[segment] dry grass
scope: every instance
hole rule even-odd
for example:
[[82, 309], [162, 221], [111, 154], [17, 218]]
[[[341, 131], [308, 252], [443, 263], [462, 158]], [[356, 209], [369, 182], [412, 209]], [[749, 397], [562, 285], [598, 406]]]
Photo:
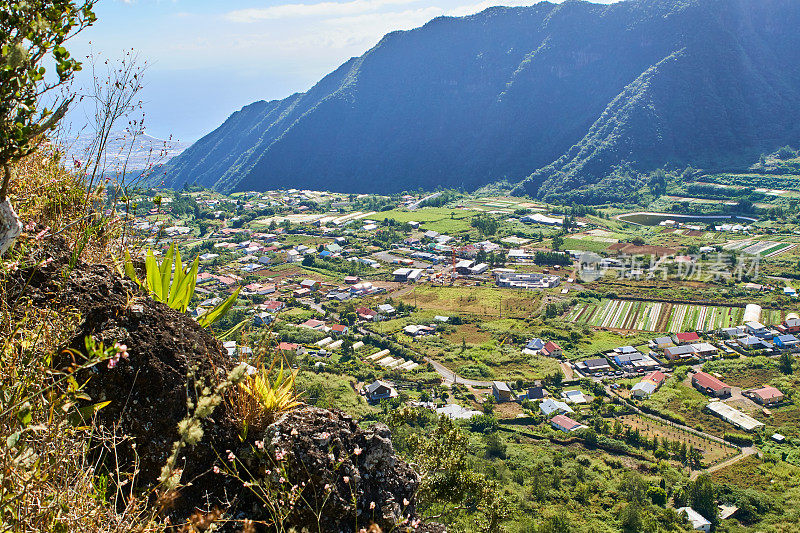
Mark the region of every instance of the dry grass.
[[132, 475], [107, 466], [103, 451], [113, 450], [117, 436], [102, 434], [93, 421], [75, 418], [80, 385], [68, 386], [67, 376], [56, 372], [50, 366], [53, 355], [73, 335], [80, 318], [74, 310], [32, 307], [23, 299], [11, 303], [6, 293], [6, 278], [29, 253], [43, 246], [56, 235], [66, 240], [76, 257], [87, 262], [109, 264], [112, 260], [111, 251], [119, 249], [120, 220], [106, 220], [86, 207], [98, 204], [100, 195], [87, 193], [83, 177], [64, 170], [53, 151], [44, 149], [23, 160], [12, 168], [10, 198], [25, 227], [16, 247], [0, 260], [0, 428], [0, 531], [30, 532], [37, 531], [77, 532], [164, 531], [154, 511], [147, 507], [147, 496], [135, 491], [135, 480]]

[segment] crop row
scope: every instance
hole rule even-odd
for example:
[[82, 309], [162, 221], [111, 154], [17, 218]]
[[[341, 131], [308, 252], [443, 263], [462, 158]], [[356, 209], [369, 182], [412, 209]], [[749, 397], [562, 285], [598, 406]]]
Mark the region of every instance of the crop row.
[[[645, 331], [666, 331], [673, 333], [684, 331], [697, 331], [710, 330], [739, 325], [743, 317], [743, 309], [735, 307], [707, 306], [688, 304], [672, 304], [668, 303], [614, 300], [604, 300], [599, 303], [589, 303], [576, 305], [565, 317], [568, 321], [589, 325], [593, 327]], [[780, 322], [780, 312], [765, 311], [764, 322], [770, 324]]]

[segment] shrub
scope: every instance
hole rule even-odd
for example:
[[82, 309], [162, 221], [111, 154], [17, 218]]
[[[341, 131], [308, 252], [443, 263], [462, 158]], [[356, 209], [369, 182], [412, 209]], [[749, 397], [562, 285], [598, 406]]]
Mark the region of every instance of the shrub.
[[245, 377], [239, 385], [231, 389], [233, 392], [229, 400], [232, 409], [245, 428], [262, 429], [271, 423], [281, 414], [292, 409], [300, 404], [295, 388], [295, 381], [297, 374], [297, 370], [285, 374], [282, 364], [274, 379], [270, 378], [275, 366], [274, 359], [269, 368], [263, 368]]
[[749, 446], [753, 444], [753, 440], [751, 436], [744, 434], [736, 433], [732, 433], [726, 432], [723, 436], [724, 440], [736, 444], [743, 446]]

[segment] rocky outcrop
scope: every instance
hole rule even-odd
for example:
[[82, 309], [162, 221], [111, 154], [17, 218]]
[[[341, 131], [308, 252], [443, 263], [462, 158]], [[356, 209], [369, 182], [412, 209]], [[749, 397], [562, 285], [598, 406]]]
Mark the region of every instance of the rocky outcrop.
[[[176, 524], [198, 509], [218, 507], [227, 516], [264, 523], [276, 520], [276, 507], [284, 528], [312, 526], [313, 531], [353, 531], [374, 522], [385, 531], [408, 527], [416, 518], [415, 495], [420, 480], [412, 468], [395, 454], [387, 426], [378, 424], [365, 428], [344, 412], [305, 406], [284, 414], [260, 434], [247, 434], [223, 402], [203, 424], [204, 436], [196, 446], [185, 448], [179, 459], [184, 484], [166, 512]], [[79, 381], [89, 380], [85, 390], [94, 402], [111, 401], [98, 414], [97, 425], [117, 437], [95, 448], [108, 459], [109, 467], [137, 472], [136, 482], [143, 487], [154, 486], [174, 442], [178, 439], [177, 426], [187, 413], [187, 393], [194, 401], [197, 379], [212, 387], [235, 366], [214, 336], [189, 317], [147, 297], [137, 285], [105, 265], [71, 264], [69, 250], [63, 243], [51, 243], [37, 249], [21, 269], [9, 275], [1, 292], [14, 313], [25, 313], [25, 308], [78, 312], [80, 319], [66, 346], [76, 351], [84, 351], [84, 339], [88, 334], [108, 345], [118, 342], [127, 344], [129, 356], [114, 366], [98, 365], [84, 372]], [[70, 360], [63, 354], [53, 364], [63, 367]], [[296, 497], [292, 506], [287, 496], [293, 490]], [[415, 531], [437, 531], [430, 528], [419, 528]]]
[[353, 418], [342, 412], [307, 406], [285, 414], [267, 428], [263, 436], [264, 454], [251, 454], [251, 463], [261, 461], [256, 467], [263, 466], [264, 457], [268, 457], [268, 469], [274, 457], [282, 457], [281, 472], [291, 484], [308, 483], [318, 490], [308, 491], [304, 505], [299, 505], [290, 518], [290, 524], [298, 526], [316, 522], [317, 516], [321, 517], [321, 526], [324, 531], [356, 531], [359, 524], [363, 526], [373, 522], [385, 530], [408, 524], [415, 518], [415, 494], [419, 485], [419, 475], [395, 454], [389, 428], [381, 423], [362, 429]]

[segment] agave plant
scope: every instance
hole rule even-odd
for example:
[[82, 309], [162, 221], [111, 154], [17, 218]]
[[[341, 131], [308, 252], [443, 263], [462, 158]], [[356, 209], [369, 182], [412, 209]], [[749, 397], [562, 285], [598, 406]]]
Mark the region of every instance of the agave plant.
[[271, 423], [279, 415], [300, 405], [295, 388], [296, 370], [286, 373], [282, 365], [274, 380], [269, 379], [275, 362], [268, 368], [262, 368], [248, 376], [238, 385], [239, 392], [235, 401], [235, 409], [242, 417], [242, 422], [255, 428]]
[[[141, 281], [137, 275], [130, 254], [125, 250], [124, 273], [145, 290], [156, 300], [165, 303], [170, 307], [181, 312], [185, 312], [194, 293], [200, 259], [196, 258], [188, 269], [184, 269], [179, 251], [173, 242], [160, 264], [150, 249], [147, 253], [145, 263], [145, 278]], [[208, 327], [218, 320], [230, 309], [241, 291], [241, 286], [227, 299], [209, 311], [200, 316], [197, 321], [203, 327]]]

